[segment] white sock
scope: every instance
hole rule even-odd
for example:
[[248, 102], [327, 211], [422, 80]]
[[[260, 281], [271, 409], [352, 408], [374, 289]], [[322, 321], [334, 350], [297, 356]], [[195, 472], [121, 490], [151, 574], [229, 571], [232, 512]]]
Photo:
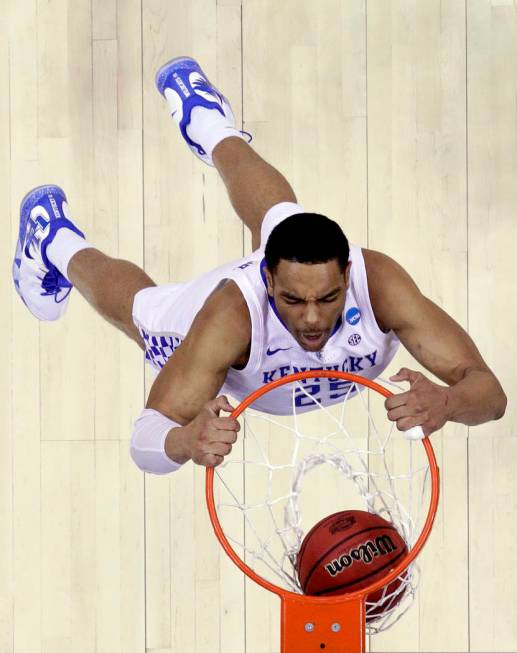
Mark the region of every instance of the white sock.
[[187, 133], [192, 140], [201, 145], [210, 157], [212, 157], [212, 152], [216, 145], [222, 140], [226, 138], [235, 136], [247, 141], [246, 137], [231, 124], [230, 120], [215, 109], [209, 109], [197, 106], [192, 110], [191, 117], [191, 121], [187, 128]]
[[70, 281], [67, 272], [68, 266], [71, 259], [77, 252], [87, 248], [94, 248], [91, 244], [70, 229], [62, 226], [57, 232], [53, 240], [48, 246], [46, 250], [46, 254], [48, 258], [66, 278]]

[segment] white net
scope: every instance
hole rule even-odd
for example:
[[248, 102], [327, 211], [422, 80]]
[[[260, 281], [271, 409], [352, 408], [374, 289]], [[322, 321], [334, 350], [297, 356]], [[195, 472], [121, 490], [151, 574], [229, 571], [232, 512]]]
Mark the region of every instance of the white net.
[[[232, 547], [255, 573], [278, 586], [296, 593], [302, 593], [295, 567], [296, 557], [306, 533], [323, 517], [342, 510], [357, 509], [375, 513], [392, 522], [410, 549], [418, 538], [426, 516], [430, 493], [430, 477], [427, 457], [421, 442], [406, 439], [387, 418], [383, 396], [354, 383], [339, 403], [327, 408], [317, 403], [314, 411], [298, 414], [293, 397], [301, 392], [310, 397], [303, 381], [291, 382], [293, 415], [279, 417], [257, 412], [250, 407], [240, 415], [241, 437], [223, 463], [215, 469], [214, 484], [217, 514], [223, 530]], [[412, 603], [418, 586], [419, 570], [414, 562], [398, 579], [366, 603], [367, 633], [372, 634], [389, 628], [405, 613]]]

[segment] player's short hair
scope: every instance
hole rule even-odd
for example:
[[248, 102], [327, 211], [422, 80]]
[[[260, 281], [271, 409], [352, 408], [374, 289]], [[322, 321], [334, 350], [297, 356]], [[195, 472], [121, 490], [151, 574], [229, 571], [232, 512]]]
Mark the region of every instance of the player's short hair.
[[273, 229], [267, 241], [265, 249], [265, 258], [268, 269], [273, 273], [281, 259], [295, 262], [312, 264], [317, 263], [324, 263], [336, 258], [342, 271], [345, 270], [349, 257], [349, 245], [348, 240], [341, 228], [336, 222], [323, 215], [315, 213], [299, 213], [286, 218]]

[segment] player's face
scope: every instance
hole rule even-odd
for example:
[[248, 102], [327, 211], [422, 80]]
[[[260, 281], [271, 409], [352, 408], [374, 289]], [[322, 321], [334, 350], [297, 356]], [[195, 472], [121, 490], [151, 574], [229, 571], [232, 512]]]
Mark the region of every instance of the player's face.
[[337, 321], [343, 310], [349, 281], [350, 262], [342, 272], [336, 258], [325, 263], [307, 264], [288, 261], [281, 259], [273, 275], [266, 269], [269, 295], [273, 297], [278, 313], [293, 336], [304, 350], [311, 351], [320, 351], [329, 338]]

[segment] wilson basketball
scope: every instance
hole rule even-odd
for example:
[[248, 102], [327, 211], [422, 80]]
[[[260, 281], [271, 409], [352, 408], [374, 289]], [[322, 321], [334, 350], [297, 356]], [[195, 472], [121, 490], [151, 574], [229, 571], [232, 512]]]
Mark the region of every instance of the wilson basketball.
[[[311, 595], [326, 596], [347, 593], [362, 589], [385, 576], [398, 564], [407, 553], [407, 545], [392, 523], [375, 514], [357, 510], [346, 510], [331, 515], [318, 522], [307, 534], [303, 541], [297, 557], [296, 568], [303, 593]], [[389, 595], [397, 589], [402, 581], [396, 578], [387, 588], [386, 599], [378, 607], [368, 610], [367, 621], [375, 617], [388, 607], [392, 607], [398, 603], [404, 594], [404, 590], [390, 600]], [[382, 597], [383, 587], [366, 597], [368, 602], [378, 602]]]

